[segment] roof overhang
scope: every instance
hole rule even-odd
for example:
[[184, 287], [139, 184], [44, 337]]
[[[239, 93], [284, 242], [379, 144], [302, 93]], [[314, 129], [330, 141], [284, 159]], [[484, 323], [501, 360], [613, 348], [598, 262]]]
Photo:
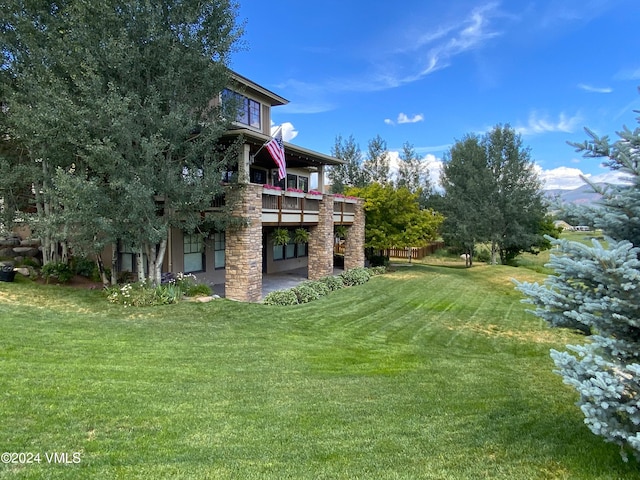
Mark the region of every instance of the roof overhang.
[[288, 104], [289, 100], [267, 89], [245, 77], [231, 70], [229, 72], [232, 82], [236, 83], [239, 86], [246, 88], [259, 95], [268, 99], [271, 106], [279, 106]]
[[[311, 166], [328, 165], [344, 165], [346, 162], [340, 159], [327, 155], [283, 141], [285, 150], [285, 157], [288, 162], [291, 156], [297, 161]], [[243, 136], [244, 142], [252, 146], [251, 152], [254, 156], [261, 147], [269, 141], [272, 137], [250, 129], [238, 128], [226, 132], [222, 137], [236, 137]], [[268, 153], [264, 148], [262, 152]]]

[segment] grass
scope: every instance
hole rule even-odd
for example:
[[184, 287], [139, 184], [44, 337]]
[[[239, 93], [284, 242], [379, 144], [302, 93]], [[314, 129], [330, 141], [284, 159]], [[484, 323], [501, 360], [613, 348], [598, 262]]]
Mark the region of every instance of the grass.
[[[595, 479], [640, 478], [637, 463], [623, 464], [617, 450], [589, 432], [575, 403], [575, 393], [554, 373], [548, 349], [583, 340], [569, 331], [549, 329], [536, 318], [526, 313], [510, 277], [531, 280], [544, 278], [530, 269], [479, 265], [470, 270], [443, 264], [403, 266], [360, 287], [341, 290], [313, 303], [292, 307], [273, 307], [222, 300], [206, 304], [184, 303], [163, 307], [130, 309], [106, 303], [99, 292], [23, 283], [0, 284], [0, 369], [0, 443], [2, 451], [42, 453], [42, 464], [0, 465], [0, 478], [65, 478], [422, 479]], [[81, 452], [80, 464], [50, 465], [43, 460], [46, 452]]]

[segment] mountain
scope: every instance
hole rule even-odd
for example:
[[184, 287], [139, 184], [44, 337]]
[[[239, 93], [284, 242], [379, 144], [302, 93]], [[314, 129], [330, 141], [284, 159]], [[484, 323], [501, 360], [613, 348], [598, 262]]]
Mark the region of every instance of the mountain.
[[[545, 190], [545, 196], [551, 199], [559, 198], [562, 203], [585, 204], [591, 204], [601, 198], [600, 194], [594, 192], [591, 186], [586, 184], [578, 188], [570, 190], [562, 189], [555, 189]], [[602, 187], [606, 185], [605, 183], [596, 183], [597, 186]]]

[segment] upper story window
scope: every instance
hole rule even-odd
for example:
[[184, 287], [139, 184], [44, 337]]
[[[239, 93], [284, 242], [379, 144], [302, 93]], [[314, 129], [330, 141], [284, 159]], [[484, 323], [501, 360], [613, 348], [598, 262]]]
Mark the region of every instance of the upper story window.
[[254, 128], [259, 129], [261, 128], [261, 106], [259, 102], [233, 91], [229, 89], [224, 89], [222, 93], [223, 102], [233, 102], [237, 109], [235, 121]]

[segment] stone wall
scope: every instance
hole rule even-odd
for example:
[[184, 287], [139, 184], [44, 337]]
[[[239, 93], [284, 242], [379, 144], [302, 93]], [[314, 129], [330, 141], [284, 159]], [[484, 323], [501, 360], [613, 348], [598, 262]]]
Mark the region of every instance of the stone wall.
[[355, 206], [355, 214], [354, 223], [348, 229], [345, 247], [344, 268], [347, 270], [360, 267], [364, 267], [365, 263], [365, 254], [364, 250], [365, 236], [365, 215], [363, 202], [360, 198]]
[[39, 240], [22, 240], [17, 236], [12, 236], [8, 237], [0, 237], [0, 259], [7, 259], [14, 264], [19, 264], [28, 258], [33, 265], [37, 266], [41, 266], [42, 255]]
[[333, 274], [333, 253], [334, 231], [333, 217], [334, 197], [330, 195], [324, 195], [319, 207], [319, 221], [317, 225], [310, 228], [310, 237], [308, 245], [309, 250], [308, 267], [308, 279], [315, 280]]
[[247, 184], [240, 187], [236, 187], [227, 192], [227, 201], [233, 205], [233, 216], [242, 217], [247, 220], [247, 226], [227, 229], [225, 235], [225, 263], [226, 267], [225, 284], [225, 297], [234, 300], [249, 302], [257, 302], [261, 300], [262, 294], [262, 226], [261, 218], [262, 212], [262, 185]]

